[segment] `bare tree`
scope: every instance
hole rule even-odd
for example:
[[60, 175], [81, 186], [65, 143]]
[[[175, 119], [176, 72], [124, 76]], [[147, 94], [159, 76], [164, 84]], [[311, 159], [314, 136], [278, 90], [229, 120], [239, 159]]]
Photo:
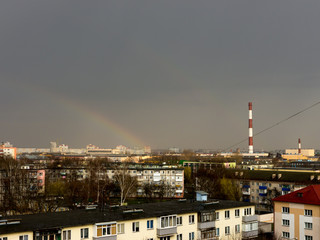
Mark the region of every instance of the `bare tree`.
[[125, 202], [128, 196], [129, 196], [136, 191], [137, 185], [137, 178], [130, 175], [129, 168], [129, 162], [124, 162], [124, 163], [117, 165], [114, 166], [114, 177], [113, 175], [115, 182], [119, 185], [120, 191], [120, 203], [122, 206]]

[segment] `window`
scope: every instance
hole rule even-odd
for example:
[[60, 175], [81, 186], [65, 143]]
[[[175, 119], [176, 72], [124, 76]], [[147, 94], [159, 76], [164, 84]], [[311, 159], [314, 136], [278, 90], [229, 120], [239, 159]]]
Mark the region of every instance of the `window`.
[[245, 216], [250, 215], [251, 215], [251, 208], [245, 208], [244, 210], [244, 214]]
[[168, 237], [160, 237], [160, 240], [170, 240], [170, 236], [166, 236]]
[[220, 229], [218, 228], [216, 228], [216, 232], [215, 235], [218, 236], [220, 235]]
[[28, 235], [21, 235], [20, 237], [19, 235], [19, 240], [28, 240]]
[[120, 223], [122, 224], [118, 224], [117, 227], [117, 232], [118, 234], [122, 234], [125, 233], [124, 227], [124, 223]]
[[166, 217], [161, 217], [161, 221], [160, 219], [161, 224], [161, 228], [167, 228], [176, 227], [176, 218], [178, 217], [174, 216], [164, 216]]
[[214, 221], [214, 217], [213, 213], [201, 213], [201, 220], [200, 218], [201, 222], [207, 222]]
[[313, 225], [313, 224], [309, 222], [305, 222], [305, 229], [312, 229]]
[[229, 235], [230, 233], [230, 226], [226, 226], [228, 227], [225, 227], [225, 235]]
[[282, 225], [285, 226], [289, 226], [290, 225], [290, 221], [285, 219], [282, 220]]
[[116, 235], [116, 225], [114, 222], [113, 224], [109, 224], [97, 225], [97, 237], [104, 236]]
[[177, 218], [177, 225], [182, 225], [182, 216], [178, 217]]
[[153, 229], [153, 220], [148, 220], [147, 223], [147, 229]]
[[182, 240], [182, 234], [178, 234], [177, 236], [177, 240]]
[[65, 230], [67, 231], [63, 231], [63, 240], [71, 240], [71, 230]]
[[230, 218], [230, 211], [228, 210], [226, 211], [225, 212], [225, 218], [228, 219]]
[[189, 240], [194, 240], [194, 232], [190, 232], [192, 233], [189, 233]]
[[4, 237], [0, 238], [0, 240], [8, 240], [8, 238], [7, 237]]
[[313, 237], [311, 236], [305, 235], [305, 240], [313, 240]]
[[201, 239], [213, 239], [214, 237], [214, 230], [209, 230], [205, 231], [201, 231]]
[[139, 222], [133, 222], [132, 225], [132, 231], [135, 232], [139, 232]]
[[89, 238], [89, 229], [87, 228], [83, 228], [79, 231], [81, 231], [81, 239]]
[[282, 207], [282, 213], [290, 213], [290, 211], [289, 207]]
[[236, 224], [238, 225], [235, 225], [235, 233], [240, 233], [240, 224]]
[[290, 238], [290, 233], [288, 232], [282, 232], [282, 237], [285, 238]]
[[237, 209], [235, 211], [235, 217], [239, 217], [240, 215], [240, 211], [241, 210]]
[[312, 210], [308, 210], [306, 208], [304, 211], [304, 215], [307, 216], [312, 216]]
[[189, 224], [194, 224], [194, 215], [189, 215]]
[[216, 214], [216, 220], [219, 220], [219, 212], [214, 213]]

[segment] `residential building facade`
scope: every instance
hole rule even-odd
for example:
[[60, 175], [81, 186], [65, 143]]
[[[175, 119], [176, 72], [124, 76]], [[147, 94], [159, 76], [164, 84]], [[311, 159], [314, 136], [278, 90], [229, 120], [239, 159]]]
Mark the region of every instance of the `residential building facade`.
[[282, 196], [273, 199], [274, 205], [274, 227], [275, 236], [280, 239], [315, 240], [319, 240], [320, 238], [320, 185], [312, 185], [307, 187]]
[[254, 213], [254, 206], [246, 203], [230, 201], [201, 202], [185, 201], [174, 201], [136, 205], [125, 207], [113, 206], [102, 209], [80, 210], [42, 214], [17, 216], [13, 216], [8, 219], [1, 219], [0, 230], [0, 239], [5, 240], [76, 240], [80, 239], [105, 240], [179, 240], [246, 239], [257, 236], [257, 217]]

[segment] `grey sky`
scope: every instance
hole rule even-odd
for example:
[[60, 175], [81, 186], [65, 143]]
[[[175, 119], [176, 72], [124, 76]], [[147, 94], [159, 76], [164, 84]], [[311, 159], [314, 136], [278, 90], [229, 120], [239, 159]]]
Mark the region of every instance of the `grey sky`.
[[[82, 147], [90, 143], [110, 148], [119, 144], [134, 145], [125, 135], [132, 135], [154, 148], [177, 146], [183, 148], [205, 148], [218, 149], [225, 148], [248, 136], [248, 119], [247, 103], [253, 100], [255, 133], [320, 100], [320, 33], [319, 29], [320, 15], [320, 1], [287, 0], [281, 1], [80, 1], [20, 1], [12, 0], [0, 2], [0, 76], [1, 82], [0, 95], [2, 112], [0, 121], [1, 141], [9, 140], [18, 147], [47, 146], [53, 140], [75, 147]], [[297, 139], [301, 137], [303, 147], [319, 148], [320, 138], [320, 105], [307, 112], [253, 139], [255, 148], [268, 150], [297, 146]], [[95, 113], [106, 118], [110, 122], [96, 121]], [[111, 127], [110, 121], [118, 125], [118, 129]], [[246, 142], [238, 147], [246, 148]]]

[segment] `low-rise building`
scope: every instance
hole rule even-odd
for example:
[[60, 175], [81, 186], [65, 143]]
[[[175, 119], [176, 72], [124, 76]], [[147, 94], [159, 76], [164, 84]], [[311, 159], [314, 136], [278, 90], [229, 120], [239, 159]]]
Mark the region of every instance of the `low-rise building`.
[[219, 239], [247, 239], [258, 236], [258, 229], [257, 217], [254, 213], [254, 206], [243, 202], [225, 201], [202, 202], [186, 201], [175, 201], [163, 202], [134, 205], [127, 207], [112, 206], [102, 209], [78, 210], [72, 211], [30, 215], [14, 216], [7, 219], [2, 219], [0, 226], [0, 239], [5, 240], [74, 240], [78, 239], [109, 240], [188, 240], [193, 240], [200, 239], [204, 240]]
[[319, 227], [320, 221], [320, 185], [312, 185], [307, 187], [279, 197], [273, 199], [274, 205], [274, 226], [275, 236], [282, 239], [316, 240], [320, 239], [320, 231]]

